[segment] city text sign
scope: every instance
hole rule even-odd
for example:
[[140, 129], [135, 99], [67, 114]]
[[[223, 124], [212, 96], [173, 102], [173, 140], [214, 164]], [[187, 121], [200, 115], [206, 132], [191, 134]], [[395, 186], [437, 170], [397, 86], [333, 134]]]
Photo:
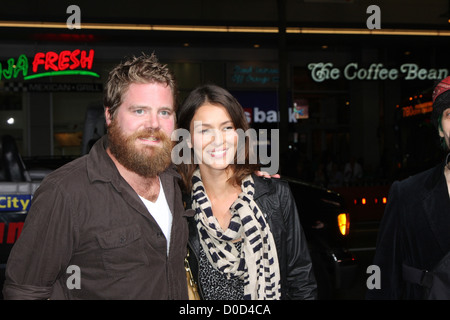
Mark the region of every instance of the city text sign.
[[399, 79], [410, 80], [438, 80], [447, 77], [449, 73], [447, 69], [420, 68], [417, 64], [409, 63], [402, 64], [399, 68], [385, 68], [382, 63], [373, 63], [367, 68], [361, 67], [357, 62], [352, 62], [346, 65], [342, 70], [336, 67], [330, 62], [327, 63], [321, 62], [309, 63], [308, 68], [311, 72], [312, 79], [316, 82], [322, 82], [326, 80], [335, 80], [339, 79], [343, 76], [347, 80], [395, 80]]

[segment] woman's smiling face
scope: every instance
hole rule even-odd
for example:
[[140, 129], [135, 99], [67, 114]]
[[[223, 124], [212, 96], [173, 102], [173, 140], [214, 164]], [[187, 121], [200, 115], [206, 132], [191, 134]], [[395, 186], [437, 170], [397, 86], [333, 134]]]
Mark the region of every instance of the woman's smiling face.
[[195, 157], [200, 166], [205, 166], [214, 169], [222, 170], [227, 168], [229, 164], [233, 163], [237, 148], [237, 134], [234, 125], [230, 116], [224, 107], [220, 105], [214, 105], [207, 103], [197, 109], [190, 125], [191, 139]]

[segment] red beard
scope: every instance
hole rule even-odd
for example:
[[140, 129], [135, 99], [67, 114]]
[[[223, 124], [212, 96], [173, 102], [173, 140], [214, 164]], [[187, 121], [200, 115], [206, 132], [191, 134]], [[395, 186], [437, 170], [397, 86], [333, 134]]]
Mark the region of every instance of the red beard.
[[[143, 177], [155, 177], [161, 173], [171, 165], [171, 151], [173, 147], [173, 143], [165, 133], [159, 130], [142, 130], [129, 136], [125, 136], [117, 123], [114, 119], [108, 128], [108, 146], [111, 152], [122, 165], [129, 170], [134, 172]], [[143, 146], [139, 148], [136, 147], [136, 140], [140, 138], [147, 138], [151, 135], [160, 141], [162, 146]]]

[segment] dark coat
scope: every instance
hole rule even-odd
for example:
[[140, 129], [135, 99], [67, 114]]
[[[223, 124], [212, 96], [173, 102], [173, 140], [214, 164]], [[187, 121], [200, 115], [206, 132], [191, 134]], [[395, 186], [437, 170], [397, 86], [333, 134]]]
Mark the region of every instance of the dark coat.
[[380, 268], [381, 278], [381, 288], [368, 290], [367, 299], [421, 299], [423, 295], [423, 288], [419, 285], [404, 281], [402, 274], [402, 264], [423, 270], [431, 270], [443, 257], [450, 249], [450, 201], [444, 171], [444, 164], [442, 163], [433, 168], [404, 180], [394, 182], [390, 190], [388, 202], [380, 227], [377, 242], [376, 251], [373, 264]]
[[[272, 232], [276, 245], [279, 262], [281, 281], [281, 299], [315, 299], [317, 294], [317, 288], [307, 244], [299, 219], [296, 205], [287, 182], [281, 179], [266, 179], [253, 175], [255, 186], [255, 194], [254, 199], [265, 216]], [[190, 266], [198, 284], [198, 263], [196, 258], [199, 254], [200, 245], [197, 228], [194, 218], [189, 218], [189, 227]]]

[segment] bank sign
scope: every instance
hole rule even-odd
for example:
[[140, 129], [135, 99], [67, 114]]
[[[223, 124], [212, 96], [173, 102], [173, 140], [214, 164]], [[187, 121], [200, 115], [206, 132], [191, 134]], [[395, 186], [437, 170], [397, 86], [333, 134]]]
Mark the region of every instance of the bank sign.
[[[278, 96], [278, 92], [273, 90], [251, 91], [236, 90], [230, 92], [239, 102], [243, 107], [247, 120], [250, 124], [267, 123], [276, 123], [280, 121], [279, 117]], [[297, 123], [299, 118], [299, 109], [295, 107], [289, 107], [288, 110], [288, 123]], [[289, 106], [293, 105], [292, 99], [291, 95], [288, 95], [287, 103]]]
[[362, 66], [355, 62], [351, 62], [341, 69], [337, 68], [330, 62], [326, 63], [322, 62], [316, 62], [314, 63], [309, 63], [308, 68], [311, 72], [312, 79], [316, 82], [322, 82], [326, 80], [335, 80], [343, 78], [347, 80], [395, 80], [399, 79], [410, 80], [439, 80], [449, 76], [448, 68], [436, 69], [432, 68], [428, 69], [419, 67], [417, 64], [409, 63], [402, 64], [399, 68], [387, 68], [381, 63], [373, 63], [366, 67]]
[[77, 49], [75, 50], [64, 50], [60, 52], [49, 51], [47, 52], [38, 52], [29, 60], [27, 56], [23, 54], [19, 55], [17, 59], [13, 58], [9, 58], [5, 63], [0, 63], [0, 80], [5, 80], [18, 79], [29, 80], [37, 78], [61, 75], [84, 75], [99, 78], [98, 74], [91, 71], [93, 64], [94, 54], [94, 50], [83, 50]]

